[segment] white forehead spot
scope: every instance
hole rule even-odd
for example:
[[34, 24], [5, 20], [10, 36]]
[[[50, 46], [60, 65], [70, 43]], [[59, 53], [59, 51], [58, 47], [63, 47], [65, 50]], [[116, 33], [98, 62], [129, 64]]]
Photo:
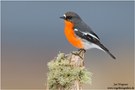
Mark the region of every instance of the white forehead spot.
[[66, 17], [65, 13], [63, 16], [66, 18]]

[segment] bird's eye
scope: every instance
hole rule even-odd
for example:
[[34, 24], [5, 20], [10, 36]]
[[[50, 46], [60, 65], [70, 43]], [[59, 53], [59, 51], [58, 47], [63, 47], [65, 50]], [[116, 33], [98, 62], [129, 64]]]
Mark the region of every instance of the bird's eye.
[[67, 16], [66, 19], [72, 19], [72, 16]]

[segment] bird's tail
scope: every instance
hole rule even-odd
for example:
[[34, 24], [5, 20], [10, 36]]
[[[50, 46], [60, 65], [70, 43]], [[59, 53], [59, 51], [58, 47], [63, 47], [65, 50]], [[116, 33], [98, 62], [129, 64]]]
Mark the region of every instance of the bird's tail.
[[112, 54], [110, 52], [103, 44], [100, 43], [98, 44], [100, 47], [101, 48], [106, 52], [114, 59], [116, 59], [116, 57]]

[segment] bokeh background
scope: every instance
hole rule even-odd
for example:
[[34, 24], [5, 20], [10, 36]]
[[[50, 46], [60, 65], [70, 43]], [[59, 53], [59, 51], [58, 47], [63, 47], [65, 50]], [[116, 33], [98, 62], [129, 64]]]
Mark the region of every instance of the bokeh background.
[[115, 55], [117, 59], [113, 60], [109, 55], [99, 50], [95, 49], [88, 50], [85, 56], [85, 65], [88, 70], [93, 73], [92, 81], [92, 85], [85, 85], [85, 89], [92, 89], [90, 90], [99, 89], [105, 89], [110, 86], [113, 86], [114, 83], [127, 83], [129, 87], [134, 85], [134, 2], [122, 1], [88, 1], [73, 2], [51, 1], [8, 1], [4, 2], [4, 1], [0, 4], [2, 5], [1, 9], [2, 13], [2, 25], [1, 23], [2, 29], [2, 74], [2, 89], [44, 89], [45, 87], [47, 71], [47, 62], [51, 60], [56, 57], [59, 51], [66, 53], [70, 53], [72, 51], [77, 49], [71, 46], [67, 41], [64, 35], [63, 27], [64, 28], [63, 20], [58, 18], [63, 15], [66, 11], [73, 11], [77, 12], [88, 25], [90, 25], [93, 30], [100, 38], [102, 43]]

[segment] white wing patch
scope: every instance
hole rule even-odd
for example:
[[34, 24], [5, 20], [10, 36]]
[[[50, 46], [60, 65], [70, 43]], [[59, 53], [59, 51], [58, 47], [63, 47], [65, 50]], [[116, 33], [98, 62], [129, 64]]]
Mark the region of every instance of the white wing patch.
[[98, 40], [100, 39], [98, 38], [94, 35], [90, 33], [86, 32], [81, 32], [85, 35], [90, 35], [92, 37], [97, 39]]
[[[80, 32], [84, 35], [88, 35], [98, 40], [100, 39], [96, 36], [88, 32], [83, 32], [79, 31]], [[79, 30], [75, 28], [74, 27], [74, 31], [78, 31]]]
[[97, 39], [98, 40], [99, 40], [96, 36], [90, 33], [87, 34]]
[[78, 31], [79, 30], [75, 28], [74, 31]]

